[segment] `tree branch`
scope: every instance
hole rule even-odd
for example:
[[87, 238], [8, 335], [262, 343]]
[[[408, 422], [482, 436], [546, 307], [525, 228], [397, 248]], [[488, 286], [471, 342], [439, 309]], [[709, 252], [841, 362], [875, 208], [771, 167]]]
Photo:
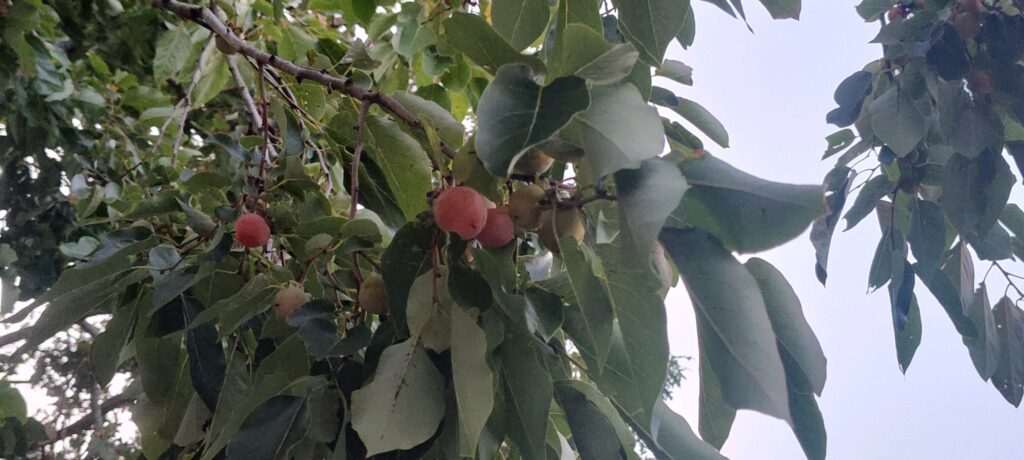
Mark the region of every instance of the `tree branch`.
[[23, 340], [27, 339], [30, 333], [31, 328], [27, 327], [23, 327], [19, 329], [6, 335], [0, 336], [0, 348]]
[[[318, 70], [301, 66], [254, 47], [234, 34], [212, 11], [204, 7], [185, 3], [175, 0], [151, 0], [152, 6], [166, 10], [208, 29], [221, 38], [225, 45], [252, 59], [258, 64], [272, 67], [292, 75], [297, 79], [313, 81], [325, 86], [330, 90], [339, 91], [351, 97], [378, 105], [413, 128], [421, 130], [426, 129], [415, 114], [393, 98], [377, 92], [371, 92], [357, 85], [353, 79], [332, 76], [325, 70]], [[454, 158], [455, 152], [442, 141], [441, 148], [443, 153], [450, 158]]]
[[[241, 74], [236, 61], [236, 57], [231, 55], [226, 55], [226, 60], [234, 81], [239, 90], [250, 116], [254, 131], [261, 134], [263, 127], [262, 116]], [[276, 157], [277, 153], [273, 145], [269, 145], [270, 152], [271, 156]]]
[[71, 436], [77, 435], [94, 427], [97, 419], [102, 420], [103, 414], [121, 407], [134, 401], [137, 395], [141, 393], [141, 385], [131, 385], [122, 393], [111, 397], [99, 405], [99, 415], [95, 411], [60, 429], [56, 433], [47, 443], [50, 444]]
[[364, 146], [364, 132], [366, 128], [366, 121], [371, 103], [365, 99], [361, 105], [355, 133], [355, 146], [352, 160], [350, 181], [351, 185], [351, 195], [349, 215], [349, 220], [354, 220], [356, 215], [359, 191], [359, 167], [362, 153]]

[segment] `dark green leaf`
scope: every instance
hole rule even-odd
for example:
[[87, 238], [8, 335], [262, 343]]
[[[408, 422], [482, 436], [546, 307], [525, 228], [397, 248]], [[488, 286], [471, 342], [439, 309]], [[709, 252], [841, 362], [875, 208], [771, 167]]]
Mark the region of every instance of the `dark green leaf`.
[[656, 157], [644, 161], [639, 169], [628, 169], [617, 172], [615, 178], [618, 196], [619, 211], [628, 236], [640, 251], [651, 248], [667, 218], [677, 207], [688, 187], [686, 180], [675, 165], [668, 161]]
[[986, 287], [983, 283], [975, 293], [973, 302], [965, 311], [974, 325], [976, 332], [974, 336], [964, 335], [963, 341], [969, 352], [972, 361], [981, 378], [985, 380], [992, 378], [999, 364], [1001, 341], [999, 331], [996, 326], [994, 314], [988, 298]]
[[855, 176], [850, 168], [839, 164], [827, 176], [823, 187], [826, 194], [825, 198], [827, 213], [815, 220], [811, 227], [810, 238], [816, 254], [815, 272], [819, 282], [825, 285], [827, 277], [828, 259], [832, 238], [840, 216], [845, 205], [852, 180]]
[[864, 184], [853, 204], [844, 216], [847, 222], [846, 231], [854, 227], [875, 209], [879, 200], [893, 192], [895, 185], [883, 174], [874, 177]]
[[584, 157], [581, 161], [578, 173], [594, 179], [627, 168], [638, 168], [642, 161], [661, 155], [664, 145], [664, 130], [657, 112], [645, 102], [635, 86], [625, 83], [615, 85], [595, 87], [590, 91], [591, 101], [586, 111], [576, 114], [568, 124], [558, 132], [558, 138], [583, 149]]
[[667, 225], [675, 227], [686, 225], [700, 228], [713, 234], [729, 248], [744, 253], [766, 250], [784, 243], [798, 236], [817, 218], [825, 213], [822, 188], [815, 185], [794, 185], [772, 182], [752, 176], [736, 169], [717, 158], [705, 154], [703, 158], [681, 162], [680, 168], [690, 186], [680, 205], [669, 219]]
[[574, 77], [557, 79], [544, 88], [533, 82], [533, 73], [527, 66], [517, 64], [502, 67], [482, 95], [477, 109], [478, 127], [476, 138], [477, 154], [490, 173], [503, 178], [509, 174], [517, 158], [530, 147], [547, 139], [569, 122], [573, 115], [587, 108], [590, 102], [584, 80]]
[[655, 407], [655, 420], [652, 424], [651, 432], [661, 450], [670, 456], [671, 460], [722, 460], [726, 459], [713, 447], [696, 436], [684, 418], [670, 409], [664, 401], [659, 401]]
[[498, 369], [501, 392], [505, 396], [506, 420], [509, 435], [512, 441], [525, 458], [545, 458], [546, 446], [545, 438], [547, 430], [549, 409], [553, 396], [553, 387], [552, 378], [542, 362], [543, 358], [537, 348], [536, 342], [529, 337], [518, 333], [508, 333], [496, 353], [501, 363]]
[[547, 25], [549, 17], [549, 6], [545, 0], [503, 0], [492, 4], [491, 13], [492, 22], [495, 30], [516, 50], [522, 50], [530, 46], [544, 31]]
[[444, 415], [443, 379], [416, 338], [412, 338], [388, 347], [381, 356], [379, 364], [370, 383], [353, 393], [351, 398], [352, 428], [358, 432], [367, 449], [367, 456], [399, 449], [409, 449], [427, 440], [434, 434]]
[[506, 41], [479, 15], [457, 12], [448, 19], [444, 21], [443, 25], [449, 44], [478, 64], [492, 71], [497, 71], [499, 67], [511, 63], [521, 63], [529, 66], [536, 71], [542, 70], [543, 64], [535, 58], [521, 55]]
[[268, 399], [253, 410], [227, 447], [227, 459], [272, 459], [283, 455], [296, 440], [296, 433], [305, 430], [303, 415], [306, 409], [304, 397], [280, 395]]
[[729, 147], [729, 136], [723, 124], [706, 109], [696, 102], [676, 96], [664, 88], [654, 87], [652, 93], [652, 102], [670, 108], [696, 127], [713, 141], [724, 148]]
[[689, 7], [689, 0], [620, 0], [615, 3], [619, 13], [619, 28], [622, 33], [641, 53], [641, 57], [648, 65], [656, 67], [660, 65], [670, 42], [674, 39], [682, 27]]
[[665, 229], [661, 235], [661, 241], [679, 269], [689, 291], [698, 317], [698, 331], [710, 364], [718, 377], [724, 399], [729, 406], [738, 409], [751, 409], [786, 420], [790, 420], [785, 373], [776, 343], [777, 339], [756, 279], [713, 237], [703, 231], [695, 230]]
[[868, 108], [871, 118], [871, 127], [876, 135], [895, 152], [897, 156], [903, 157], [916, 148], [917, 144], [924, 138], [928, 131], [928, 120], [926, 116], [918, 105], [918, 101], [912, 99], [908, 91], [900, 91], [899, 87], [894, 86], [872, 101]]
[[1008, 165], [999, 153], [987, 150], [976, 158], [970, 159], [958, 153], [948, 160], [943, 172], [942, 185], [943, 192], [940, 202], [949, 221], [968, 242], [979, 242], [985, 238], [998, 219], [1006, 205], [1014, 180]]
[[1018, 407], [1024, 395], [1024, 312], [1007, 297], [1003, 297], [993, 309], [1000, 350], [998, 364], [992, 377], [992, 383], [1008, 402]]
[[388, 298], [389, 312], [403, 329], [406, 327], [406, 310], [410, 288], [414, 280], [431, 267], [431, 249], [436, 228], [431, 225], [418, 221], [413, 221], [402, 227], [394, 236], [391, 243], [381, 257], [381, 269]]

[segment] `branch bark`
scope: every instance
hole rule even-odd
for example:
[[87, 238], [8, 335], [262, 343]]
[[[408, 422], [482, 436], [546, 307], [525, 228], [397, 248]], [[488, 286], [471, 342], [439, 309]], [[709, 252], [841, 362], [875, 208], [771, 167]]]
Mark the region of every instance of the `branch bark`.
[[57, 431], [53, 438], [47, 442], [51, 444], [65, 438], [79, 434], [94, 427], [97, 420], [102, 420], [104, 414], [110, 411], [121, 407], [134, 401], [137, 395], [141, 393], [141, 385], [131, 385], [123, 393], [113, 396], [99, 405], [99, 413], [93, 412], [64, 427]]
[[[325, 70], [319, 70], [301, 66], [273, 55], [257, 48], [238, 37], [210, 9], [197, 5], [193, 5], [174, 0], [151, 0], [152, 6], [169, 11], [186, 20], [192, 21], [216, 34], [227, 46], [252, 59], [259, 65], [269, 66], [289, 74], [298, 79], [316, 82], [334, 91], [339, 91], [358, 100], [376, 104], [399, 119], [412, 128], [422, 130], [426, 129], [416, 115], [395, 99], [378, 92], [372, 92], [358, 86], [353, 79], [332, 76]], [[450, 158], [454, 158], [456, 152], [442, 142], [441, 147], [443, 153]]]

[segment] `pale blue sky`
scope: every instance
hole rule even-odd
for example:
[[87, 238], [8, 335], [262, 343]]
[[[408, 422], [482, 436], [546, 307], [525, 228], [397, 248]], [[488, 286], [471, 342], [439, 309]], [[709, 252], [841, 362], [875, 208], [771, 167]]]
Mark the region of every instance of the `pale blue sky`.
[[[804, 310], [828, 357], [828, 380], [820, 402], [829, 436], [829, 460], [948, 459], [1010, 460], [1024, 458], [1020, 441], [1024, 432], [1024, 412], [1006, 403], [992, 385], [978, 378], [960, 338], [935, 300], [923, 289], [917, 290], [924, 324], [923, 341], [905, 377], [896, 364], [889, 303], [885, 289], [866, 295], [867, 272], [880, 233], [872, 218], [851, 231], [837, 234], [833, 241], [828, 288], [823, 288], [814, 277], [812, 249], [806, 234], [783, 247], [759, 255], [783, 271], [802, 300]], [[867, 24], [854, 12], [855, 0], [805, 1], [800, 21], [772, 21], [756, 1], [744, 2], [755, 34], [748, 33], [744, 25], [704, 2], [694, 1], [697, 12], [697, 42], [686, 52], [674, 44], [668, 55], [694, 67], [694, 87], [671, 86], [676, 92], [703, 104], [728, 127], [732, 148], [709, 150], [745, 171], [773, 180], [797, 183], [818, 183], [834, 162], [818, 160], [826, 146], [823, 137], [837, 130], [824, 122], [825, 113], [833, 107], [832, 94], [839, 81], [880, 55], [880, 47], [868, 44], [877, 31], [877, 23]], [[786, 423], [757, 413], [742, 411], [722, 452], [734, 460], [798, 460], [805, 457]], [[684, 289], [674, 289], [667, 299], [672, 353], [696, 355], [696, 343], [692, 308]], [[696, 427], [698, 386], [695, 363], [672, 405]], [[999, 298], [1005, 283], [994, 274], [989, 277], [990, 295]], [[980, 277], [989, 265], [976, 265]], [[1012, 199], [1021, 202], [1019, 186]], [[1011, 271], [1024, 272], [1019, 262]]]

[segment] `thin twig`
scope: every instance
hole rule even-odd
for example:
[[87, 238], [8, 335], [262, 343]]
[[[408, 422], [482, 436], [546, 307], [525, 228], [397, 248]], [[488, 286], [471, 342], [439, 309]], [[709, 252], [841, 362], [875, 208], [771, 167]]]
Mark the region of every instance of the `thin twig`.
[[355, 146], [352, 161], [350, 178], [351, 188], [351, 200], [349, 214], [349, 219], [355, 219], [358, 204], [359, 186], [359, 168], [361, 159], [361, 155], [364, 148], [364, 134], [369, 108], [371, 104], [368, 100], [364, 100], [361, 105], [355, 132]]
[[[235, 83], [238, 88], [244, 102], [249, 113], [254, 132], [258, 133], [262, 133], [263, 127], [263, 118], [242, 76], [236, 61], [236, 56], [232, 55], [226, 55], [227, 63]], [[273, 145], [267, 145], [270, 151], [271, 157], [277, 157], [277, 152]]]
[[1006, 271], [997, 261], [993, 261], [993, 265], [1001, 271], [1008, 284], [1008, 286], [1013, 288], [1017, 293], [1020, 299], [1024, 298], [1024, 293], [1013, 281], [1011, 277], [1017, 275], [1013, 275]]
[[264, 66], [261, 63], [258, 70], [260, 104], [262, 123], [261, 129], [262, 137], [262, 147], [260, 155], [259, 174], [257, 187], [259, 196], [263, 195], [266, 185], [266, 170], [269, 159], [270, 140], [267, 97], [266, 95]]
[[177, 130], [171, 152], [171, 160], [172, 166], [177, 164], [177, 152], [180, 147], [188, 114], [192, 107], [192, 94], [200, 79], [202, 69], [205, 63], [204, 58], [215, 42], [216, 35], [211, 33], [200, 54], [200, 57], [195, 69], [192, 74], [190, 83], [186, 90], [179, 104], [181, 104], [183, 109], [179, 118]]
[[[100, 417], [105, 413], [133, 402], [135, 398], [141, 391], [141, 385], [132, 385], [122, 393], [118, 395], [110, 397], [100, 405]], [[68, 437], [79, 434], [94, 425], [96, 414], [92, 413], [56, 431], [56, 435], [47, 441], [47, 443], [53, 443]]]
[[[210, 9], [197, 5], [193, 5], [174, 0], [151, 0], [152, 6], [172, 12], [182, 18], [196, 23], [210, 30], [222, 39], [224, 44], [237, 52], [250, 58], [259, 64], [276, 68], [301, 80], [316, 82], [334, 91], [338, 91], [361, 101], [369, 101], [380, 106], [412, 128], [422, 130], [427, 129], [415, 114], [395, 99], [383, 94], [369, 91], [356, 84], [353, 79], [332, 76], [325, 71], [304, 67], [266, 52], [248, 43], [237, 36]], [[443, 153], [450, 158], [454, 158], [455, 152], [449, 146], [442, 142], [441, 147]]]

